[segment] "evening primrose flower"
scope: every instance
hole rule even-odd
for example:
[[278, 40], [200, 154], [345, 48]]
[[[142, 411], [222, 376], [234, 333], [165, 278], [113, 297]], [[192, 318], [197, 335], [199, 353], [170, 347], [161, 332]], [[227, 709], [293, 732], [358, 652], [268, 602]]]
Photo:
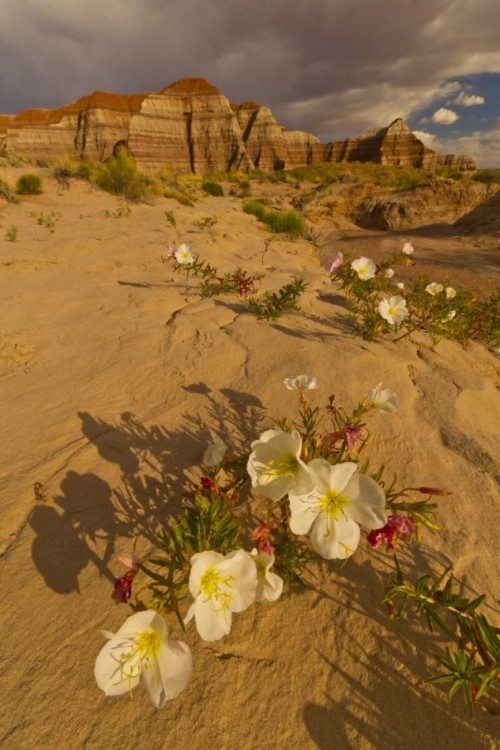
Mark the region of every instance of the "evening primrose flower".
[[233, 612], [241, 612], [248, 608], [255, 600], [257, 583], [257, 570], [252, 555], [241, 549], [230, 553], [225, 556], [215, 551], [206, 551], [194, 554], [190, 561], [192, 566], [189, 579], [189, 590], [195, 600], [188, 611], [185, 621], [186, 624], [194, 617], [199, 635], [206, 641], [218, 640], [230, 632]]
[[406, 306], [406, 300], [399, 295], [395, 295], [388, 299], [383, 299], [378, 306], [378, 311], [380, 315], [392, 325], [397, 325], [403, 322], [403, 320], [410, 314]]
[[399, 282], [395, 285], [401, 290], [404, 290], [405, 288], [405, 283], [403, 282]]
[[263, 552], [259, 553], [257, 549], [253, 549], [251, 553], [256, 567], [257, 575], [256, 601], [260, 602], [265, 600], [270, 601], [276, 601], [280, 596], [283, 589], [283, 581], [279, 575], [269, 571], [275, 561], [274, 555]]
[[397, 395], [389, 389], [381, 389], [382, 384], [380, 381], [375, 388], [370, 390], [367, 395], [368, 403], [375, 408], [379, 409], [382, 413], [393, 413], [399, 407], [399, 401]]
[[456, 290], [452, 287], [448, 286], [450, 287], [446, 287], [445, 291], [447, 300], [448, 299], [451, 299], [455, 297], [456, 295]]
[[441, 292], [443, 291], [443, 285], [435, 282], [433, 282], [426, 286], [425, 291], [429, 293], [430, 295], [435, 296]]
[[330, 274], [337, 270], [343, 263], [344, 259], [343, 253], [342, 252], [338, 252], [330, 266], [329, 271]]
[[313, 479], [306, 465], [300, 458], [302, 449], [302, 439], [300, 434], [297, 430], [293, 430], [289, 433], [278, 430], [267, 430], [260, 436], [259, 440], [253, 441], [251, 445], [252, 450], [247, 465], [247, 470], [251, 478], [253, 487], [261, 494], [276, 502], [293, 489], [298, 494], [305, 494], [313, 489]]
[[194, 257], [192, 253], [190, 245], [185, 244], [181, 244], [175, 253], [176, 262], [183, 265], [186, 264], [190, 264], [194, 262]]
[[357, 549], [360, 538], [360, 526], [370, 529], [382, 528], [388, 522], [385, 508], [386, 498], [379, 484], [369, 477], [356, 471], [358, 465], [352, 461], [333, 466], [324, 459], [313, 459], [308, 465], [315, 478], [315, 487], [311, 493], [302, 495], [290, 493], [289, 497], [291, 514], [290, 527], [293, 533], [300, 535], [310, 533], [310, 539], [313, 549], [326, 559], [346, 559]]
[[449, 311], [446, 316], [441, 322], [447, 322], [453, 319], [456, 315], [456, 311], [454, 310], [450, 311]]
[[130, 692], [139, 682], [141, 678], [155, 708], [162, 708], [167, 700], [174, 698], [186, 687], [192, 672], [192, 659], [189, 647], [182, 642], [167, 639], [168, 632], [164, 619], [153, 610], [137, 612], [128, 618], [116, 634], [106, 631], [101, 631], [104, 636], [109, 639], [97, 657], [94, 672], [97, 683], [107, 696], [115, 696]]
[[295, 378], [286, 378], [283, 382], [288, 390], [296, 390], [301, 391], [317, 389], [319, 387], [319, 383], [316, 377], [312, 376], [304, 375], [300, 375]]
[[405, 242], [402, 249], [402, 253], [406, 255], [410, 255], [414, 253], [414, 249], [411, 243], [409, 242]]
[[376, 274], [376, 266], [374, 262], [370, 259], [363, 256], [362, 257], [351, 262], [351, 268], [358, 273], [358, 277], [362, 280], [368, 280], [374, 278]]
[[209, 445], [204, 454], [203, 458], [203, 462], [206, 467], [212, 468], [219, 465], [222, 461], [227, 451], [226, 446], [218, 437], [213, 443]]
[[389, 268], [385, 270], [384, 275], [387, 278], [392, 278], [394, 275], [394, 269], [390, 268]]

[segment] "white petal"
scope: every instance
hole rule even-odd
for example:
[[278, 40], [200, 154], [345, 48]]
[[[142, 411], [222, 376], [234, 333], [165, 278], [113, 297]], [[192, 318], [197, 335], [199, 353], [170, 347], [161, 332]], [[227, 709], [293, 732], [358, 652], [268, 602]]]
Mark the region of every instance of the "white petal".
[[197, 597], [200, 591], [200, 580], [205, 571], [209, 568], [218, 566], [224, 559], [223, 555], [214, 551], [205, 551], [203, 552], [194, 554], [190, 560], [192, 567], [189, 579], [189, 588], [191, 595], [195, 598]]
[[352, 554], [358, 547], [360, 535], [359, 525], [350, 519], [341, 519], [337, 521], [330, 520], [328, 521], [325, 513], [321, 513], [318, 517], [313, 527], [310, 537], [311, 543], [313, 547], [320, 555], [326, 559], [344, 559]]
[[215, 641], [230, 633], [232, 614], [227, 608], [224, 612], [219, 607], [216, 611], [216, 604], [210, 599], [206, 600], [201, 595], [197, 597], [195, 604], [195, 619], [198, 632], [201, 638], [206, 641]]
[[175, 698], [186, 686], [191, 676], [193, 667], [190, 649], [183, 642], [170, 640], [166, 644], [162, 644], [158, 654], [154, 672], [149, 669], [143, 671], [143, 681], [153, 703], [157, 708], [162, 708], [166, 701]]
[[[142, 667], [142, 680], [152, 704], [157, 708], [162, 708], [166, 701], [164, 688], [161, 674], [157, 658], [151, 658], [148, 660], [144, 660]], [[162, 648], [166, 649], [166, 644], [162, 644]]]
[[280, 576], [272, 572], [268, 572], [264, 581], [264, 590], [263, 594], [265, 599], [268, 601], [275, 601], [281, 596], [283, 589], [283, 581]]
[[219, 565], [218, 569], [224, 576], [231, 576], [234, 580], [228, 585], [231, 594], [233, 598], [229, 605], [229, 609], [233, 612], [241, 612], [248, 608], [255, 600], [255, 592], [257, 584], [257, 571], [254, 560], [250, 554], [243, 550], [238, 550], [236, 554]]
[[290, 477], [282, 477], [272, 481], [254, 486], [257, 493], [276, 502], [285, 496], [289, 492], [291, 483], [290, 481]]
[[375, 529], [382, 528], [387, 522], [387, 515], [385, 509], [386, 497], [380, 485], [371, 478], [365, 475], [357, 473], [352, 478], [345, 489], [345, 493], [350, 499], [349, 505], [345, 508], [345, 512], [357, 523], [368, 529]]
[[293, 491], [294, 493], [299, 495], [308, 493], [312, 491], [315, 483], [313, 475], [302, 461], [298, 461], [300, 465], [298, 474], [291, 478], [290, 478], [290, 483], [287, 492]]
[[270, 429], [261, 434], [259, 438], [251, 443], [252, 450], [256, 450], [254, 449], [263, 442], [267, 442], [273, 437], [283, 432], [279, 430], [274, 430]]
[[165, 620], [158, 613], [153, 610], [146, 610], [137, 612], [127, 618], [124, 623], [117, 632], [115, 636], [135, 636], [138, 631], [144, 630], [152, 627], [162, 639], [166, 638], [167, 630]]
[[291, 515], [289, 523], [291, 531], [295, 534], [299, 535], [303, 535], [308, 533], [313, 523], [321, 511], [321, 507], [317, 504], [317, 500], [313, 498], [308, 502], [307, 500], [308, 496], [301, 496], [289, 495], [290, 506], [291, 510]]
[[329, 489], [342, 494], [344, 490], [357, 468], [357, 464], [353, 462], [346, 462], [333, 466], [329, 465], [330, 473]]
[[[141, 670], [137, 659], [129, 661], [122, 669], [119, 662], [134, 649], [134, 638], [116, 636], [105, 644], [98, 655], [95, 664], [94, 673], [97, 684], [107, 696], [117, 696], [128, 692], [138, 684], [140, 677]], [[125, 676], [132, 674], [132, 668], [134, 676], [130, 677]]]

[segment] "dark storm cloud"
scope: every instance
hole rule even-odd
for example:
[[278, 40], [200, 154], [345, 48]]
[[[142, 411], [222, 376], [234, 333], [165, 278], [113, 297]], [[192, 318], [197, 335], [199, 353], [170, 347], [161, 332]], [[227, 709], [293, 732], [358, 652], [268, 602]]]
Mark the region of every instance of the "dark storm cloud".
[[0, 112], [15, 112], [30, 106], [57, 106], [100, 88], [125, 93], [158, 90], [180, 77], [201, 75], [216, 85], [234, 102], [252, 98], [269, 107], [285, 125], [311, 131], [324, 138], [358, 133], [372, 125], [384, 125], [394, 116], [406, 116], [439, 95], [439, 85], [456, 75], [500, 70], [497, 33], [500, 23], [500, 3], [496, 0], [244, 0], [86, 0], [0, 0]]

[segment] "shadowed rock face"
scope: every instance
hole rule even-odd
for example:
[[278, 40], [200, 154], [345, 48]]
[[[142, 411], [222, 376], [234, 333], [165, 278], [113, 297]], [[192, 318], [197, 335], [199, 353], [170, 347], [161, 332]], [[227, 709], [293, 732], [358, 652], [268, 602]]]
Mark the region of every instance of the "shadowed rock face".
[[106, 160], [119, 143], [126, 144], [130, 152], [143, 168], [155, 169], [167, 165], [185, 173], [201, 173], [258, 167], [267, 171], [327, 162], [360, 161], [428, 168], [447, 166], [457, 170], [476, 169], [472, 158], [464, 156], [442, 156], [425, 147], [410, 131], [403, 121], [398, 119], [387, 128], [372, 130], [361, 137], [321, 144], [315, 136], [304, 132], [288, 130], [279, 125], [269, 109], [249, 101], [239, 105], [233, 104], [215, 87], [203, 78], [187, 78], [175, 82], [158, 93], [124, 96], [103, 92], [98, 92], [55, 110], [43, 109], [26, 110], [17, 115], [0, 115], [0, 147], [12, 153], [54, 162], [63, 152], [77, 159]]

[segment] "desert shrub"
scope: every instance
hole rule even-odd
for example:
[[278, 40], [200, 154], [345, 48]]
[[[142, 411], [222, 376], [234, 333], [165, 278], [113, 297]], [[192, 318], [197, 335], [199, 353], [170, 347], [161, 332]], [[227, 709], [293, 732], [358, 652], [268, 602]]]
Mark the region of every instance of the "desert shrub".
[[304, 219], [297, 211], [293, 210], [282, 212], [269, 211], [260, 201], [249, 200], [245, 202], [243, 206], [244, 212], [255, 216], [266, 225], [273, 232], [290, 234], [295, 236], [303, 234], [304, 230]]
[[212, 196], [217, 197], [224, 197], [224, 192], [223, 188], [221, 184], [215, 181], [211, 180], [203, 180], [201, 188], [202, 186], [203, 191]]
[[19, 177], [16, 186], [16, 192], [21, 195], [37, 195], [43, 193], [43, 184], [42, 180], [38, 175], [30, 174], [24, 174]]
[[9, 177], [5, 176], [0, 178], [0, 197], [5, 199], [8, 202], [14, 203], [18, 203], [19, 200], [16, 194], [16, 190], [15, 185]]
[[94, 175], [95, 167], [89, 162], [82, 161], [82, 162], [77, 163], [76, 168], [77, 175], [82, 179], [89, 181], [91, 181]]
[[67, 188], [71, 179], [81, 179], [91, 181], [94, 173], [94, 166], [89, 162], [81, 161], [74, 159], [69, 154], [64, 154], [55, 163], [52, 170], [52, 175], [59, 185]]
[[179, 190], [168, 189], [163, 192], [163, 196], [168, 199], [174, 199], [178, 201], [182, 205], [190, 207], [194, 207], [194, 200], [185, 193]]
[[6, 237], [7, 241], [14, 242], [17, 240], [18, 234], [18, 229], [14, 226], [12, 226], [6, 233]]
[[476, 172], [471, 178], [475, 181], [482, 182], [487, 184], [494, 183], [500, 183], [500, 169], [481, 169]]
[[159, 194], [159, 188], [153, 177], [139, 173], [136, 162], [128, 153], [124, 146], [120, 146], [114, 155], [108, 158], [103, 164], [99, 165], [95, 178], [96, 184], [105, 191], [116, 195], [120, 195], [129, 200], [134, 202], [147, 201], [152, 197]]
[[418, 170], [411, 167], [401, 167], [392, 180], [391, 185], [394, 188], [399, 191], [407, 191], [422, 183], [422, 177]]

